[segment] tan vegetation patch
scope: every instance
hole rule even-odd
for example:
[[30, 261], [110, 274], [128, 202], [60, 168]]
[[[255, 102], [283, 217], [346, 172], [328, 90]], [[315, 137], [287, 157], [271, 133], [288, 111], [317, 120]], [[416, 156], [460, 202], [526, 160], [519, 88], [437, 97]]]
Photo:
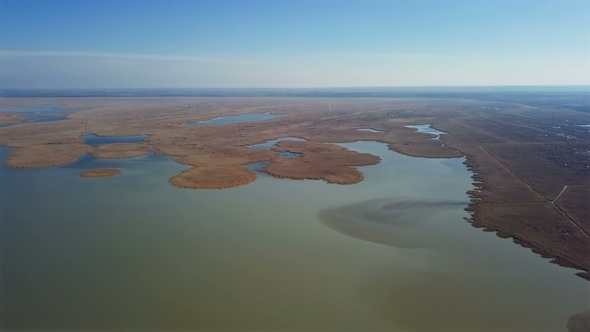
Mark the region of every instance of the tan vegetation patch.
[[299, 153], [302, 155], [297, 158], [279, 158], [271, 160], [270, 164], [263, 169], [267, 173], [279, 178], [323, 180], [329, 183], [346, 184], [358, 183], [364, 179], [364, 175], [355, 168], [357, 166], [364, 166], [376, 164], [380, 162], [380, 158], [370, 154], [355, 152], [333, 144], [329, 144], [313, 142], [305, 142], [283, 141], [277, 144], [274, 149], [281, 152], [288, 152]]
[[209, 166], [207, 167], [192, 167], [169, 179], [169, 182], [173, 185], [180, 188], [201, 189], [225, 189], [245, 185], [256, 180], [256, 174], [252, 171], [246, 168], [238, 166], [233, 166], [213, 167]]
[[10, 124], [23, 123], [27, 121], [27, 119], [18, 117], [19, 112], [0, 112], [0, 124]]
[[253, 149], [245, 147], [232, 147], [228, 148], [220, 147], [208, 147], [206, 148], [198, 148], [192, 151], [191, 155], [177, 158], [177, 161], [182, 164], [196, 166], [208, 166], [212, 165], [221, 166], [240, 166], [269, 160], [276, 157], [276, 154], [272, 151]]
[[109, 177], [116, 176], [122, 174], [122, 171], [118, 169], [94, 169], [92, 170], [85, 171], [78, 174], [82, 177], [87, 178], [96, 178]]
[[34, 145], [14, 150], [10, 152], [10, 158], [5, 162], [7, 166], [13, 167], [30, 168], [36, 168], [62, 165], [74, 162], [88, 151], [90, 147], [79, 142], [78, 144], [54, 144]]
[[113, 144], [107, 144], [99, 145], [91, 149], [89, 153], [94, 156], [100, 158], [107, 158], [111, 159], [122, 158], [130, 158], [142, 156], [153, 150], [147, 143], [115, 143]]

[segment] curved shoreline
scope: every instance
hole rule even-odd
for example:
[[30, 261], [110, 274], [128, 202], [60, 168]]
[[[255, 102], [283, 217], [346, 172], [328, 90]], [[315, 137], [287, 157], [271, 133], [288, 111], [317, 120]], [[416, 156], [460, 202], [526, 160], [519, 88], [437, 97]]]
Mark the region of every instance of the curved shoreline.
[[[464, 163], [473, 174], [472, 177], [474, 180], [474, 189], [469, 191], [468, 194], [470, 197], [470, 204], [465, 210], [469, 212], [471, 216], [468, 221], [473, 227], [481, 229], [486, 232], [494, 232], [499, 238], [511, 238], [514, 243], [528, 249], [545, 259], [549, 259], [551, 263], [564, 267], [579, 270], [576, 275], [586, 280], [590, 281], [590, 269], [582, 265], [576, 263], [561, 255], [552, 254], [552, 249], [546, 246], [536, 244], [529, 240], [525, 240], [521, 236], [515, 235], [510, 231], [500, 225], [493, 225], [485, 222], [485, 218], [478, 218], [479, 209], [478, 204], [487, 203], [483, 194], [486, 186], [492, 183], [485, 180], [485, 175], [478, 170], [477, 164], [474, 160], [476, 156], [471, 156], [461, 151], [460, 149], [449, 146], [464, 155], [466, 159]], [[447, 143], [443, 141], [447, 147]]]

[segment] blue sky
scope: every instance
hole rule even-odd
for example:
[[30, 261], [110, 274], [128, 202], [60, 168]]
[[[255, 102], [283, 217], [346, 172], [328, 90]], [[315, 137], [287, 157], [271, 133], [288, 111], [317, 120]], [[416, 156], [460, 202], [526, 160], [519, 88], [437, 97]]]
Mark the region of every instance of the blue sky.
[[559, 0], [437, 1], [370, 1], [322, 0], [228, 1], [156, 1], [144, 0], [60, 1], [0, 0], [0, 88], [120, 88], [143, 87], [299, 87], [525, 85], [590, 85], [590, 1]]

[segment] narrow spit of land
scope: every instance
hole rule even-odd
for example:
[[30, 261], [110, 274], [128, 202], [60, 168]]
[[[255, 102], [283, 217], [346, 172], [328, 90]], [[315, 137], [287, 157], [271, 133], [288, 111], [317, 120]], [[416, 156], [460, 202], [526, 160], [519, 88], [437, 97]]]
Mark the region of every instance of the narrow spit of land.
[[[508, 237], [559, 264], [585, 270], [578, 275], [589, 279], [590, 267], [590, 240], [587, 235], [589, 207], [569, 192], [590, 186], [590, 132], [582, 125], [590, 122], [588, 113], [530, 107], [517, 104], [463, 100], [294, 98], [117, 98], [2, 98], [0, 106], [60, 104], [64, 109], [75, 110], [62, 120], [39, 123], [15, 123], [12, 115], [0, 123], [9, 124], [0, 128], [0, 144], [13, 148], [6, 163], [10, 167], [46, 167], [71, 163], [87, 153], [100, 158], [122, 158], [139, 156], [151, 151], [171, 157], [190, 168], [168, 180], [174, 186], [196, 189], [222, 189], [248, 184], [256, 179], [256, 174], [244, 166], [253, 163], [268, 162], [263, 171], [280, 178], [299, 179], [318, 179], [337, 184], [352, 184], [364, 180], [357, 167], [379, 163], [377, 156], [356, 153], [330, 144], [360, 141], [378, 141], [388, 144], [390, 149], [410, 156], [440, 158], [467, 157], [466, 163], [474, 172], [475, 189], [469, 192], [472, 198], [469, 208], [474, 226]], [[189, 126], [185, 125], [226, 116], [267, 113], [283, 116], [263, 121], [212, 126]], [[104, 136], [148, 135], [144, 142], [89, 145], [81, 138], [88, 133]], [[405, 126], [410, 124], [428, 124], [447, 133], [439, 138], [444, 144]], [[252, 149], [248, 146], [287, 136], [301, 138], [306, 142], [279, 142], [273, 150]], [[282, 158], [280, 152], [298, 152], [299, 158]], [[357, 130], [371, 127], [374, 131]]]

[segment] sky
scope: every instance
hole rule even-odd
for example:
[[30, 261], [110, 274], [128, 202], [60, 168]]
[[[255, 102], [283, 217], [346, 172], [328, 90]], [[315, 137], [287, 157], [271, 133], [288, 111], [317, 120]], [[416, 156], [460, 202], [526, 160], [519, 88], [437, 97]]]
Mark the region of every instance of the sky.
[[360, 1], [338, 0], [216, 0], [212, 1], [182, 0], [153, 1], [144, 0], [59, 1], [55, 0], [0, 0], [0, 88], [113, 88], [334, 87], [413, 86], [579, 85], [590, 85], [590, 0], [452, 0]]

